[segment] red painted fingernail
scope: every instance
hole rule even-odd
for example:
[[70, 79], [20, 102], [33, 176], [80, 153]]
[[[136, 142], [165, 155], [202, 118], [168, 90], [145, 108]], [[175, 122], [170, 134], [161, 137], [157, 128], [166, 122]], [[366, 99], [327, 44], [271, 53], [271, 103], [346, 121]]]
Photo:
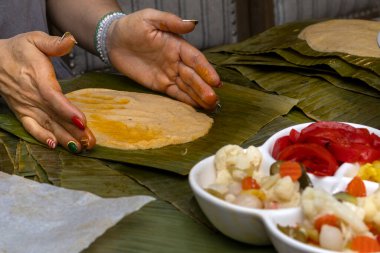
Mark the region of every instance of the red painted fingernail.
[[52, 139], [48, 138], [46, 142], [48, 146], [52, 149], [54, 149], [56, 146], [56, 142]]
[[84, 124], [83, 123], [80, 119], [79, 117], [75, 116], [73, 116], [71, 120], [73, 121], [71, 122], [79, 128], [79, 129], [84, 130], [85, 128]]
[[223, 84], [221, 80], [216, 87], [219, 88], [223, 86]]

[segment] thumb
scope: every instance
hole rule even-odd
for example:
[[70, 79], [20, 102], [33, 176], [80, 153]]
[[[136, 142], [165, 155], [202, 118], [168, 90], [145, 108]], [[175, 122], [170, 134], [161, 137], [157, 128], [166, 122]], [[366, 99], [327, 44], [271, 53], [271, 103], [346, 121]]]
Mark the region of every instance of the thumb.
[[77, 43], [74, 37], [68, 32], [67, 32], [61, 37], [55, 36], [51, 36], [45, 33], [41, 32], [35, 32], [31, 33], [31, 39], [32, 41], [39, 50], [48, 56], [62, 56], [70, 52], [76, 43]]
[[177, 34], [185, 34], [190, 32], [193, 31], [198, 21], [194, 20], [183, 20], [177, 16], [171, 13], [159, 11], [154, 11], [154, 13], [150, 14], [149, 14], [148, 18], [153, 26], [160, 30]]

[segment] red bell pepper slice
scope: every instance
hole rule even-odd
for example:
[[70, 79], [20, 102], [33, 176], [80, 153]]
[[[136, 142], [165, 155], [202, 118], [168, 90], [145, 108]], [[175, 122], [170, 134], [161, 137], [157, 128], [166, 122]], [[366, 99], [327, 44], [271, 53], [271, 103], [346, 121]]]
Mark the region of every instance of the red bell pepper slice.
[[380, 149], [380, 137], [373, 133], [371, 135], [372, 142], [372, 146], [377, 149]]
[[294, 143], [297, 143], [300, 136], [300, 132], [296, 131], [298, 130], [292, 129], [289, 134], [290, 141]]
[[370, 146], [372, 141], [372, 139], [368, 129], [362, 128], [356, 128], [345, 123], [335, 122], [321, 121], [312, 124], [302, 130], [299, 138], [299, 142], [306, 143], [316, 143], [327, 147], [332, 143], [337, 143], [344, 144], [355, 143], [364, 144]]
[[275, 143], [273, 147], [272, 154], [273, 158], [278, 159], [278, 154], [285, 148], [293, 144], [290, 140], [289, 136], [285, 136], [278, 138], [275, 142]]
[[373, 148], [373, 147], [362, 144], [353, 143], [351, 144], [347, 144], [331, 143], [328, 148], [334, 157], [340, 162], [346, 162], [353, 163], [357, 162], [362, 164], [365, 163], [370, 163], [376, 160], [380, 160], [380, 149]]
[[278, 156], [278, 160], [289, 161], [296, 161], [304, 164], [308, 172], [315, 174], [317, 176], [332, 176], [336, 171], [338, 167], [337, 161], [327, 149], [317, 144], [311, 143], [303, 144], [305, 143], [298, 143], [287, 147], [280, 152]]

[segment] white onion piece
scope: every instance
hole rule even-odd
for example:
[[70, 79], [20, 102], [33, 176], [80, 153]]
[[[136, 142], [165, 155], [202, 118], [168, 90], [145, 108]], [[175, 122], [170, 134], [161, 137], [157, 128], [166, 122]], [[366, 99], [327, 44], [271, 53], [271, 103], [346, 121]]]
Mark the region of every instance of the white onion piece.
[[242, 193], [238, 195], [233, 203], [237, 204], [238, 205], [253, 208], [257, 208], [261, 209], [263, 206], [263, 205], [260, 199], [257, 197], [251, 194], [246, 193]]
[[319, 236], [319, 242], [321, 247], [327, 249], [337, 251], [341, 251], [343, 248], [344, 244], [344, 240], [343, 235], [340, 229], [336, 227], [328, 225], [323, 225]]

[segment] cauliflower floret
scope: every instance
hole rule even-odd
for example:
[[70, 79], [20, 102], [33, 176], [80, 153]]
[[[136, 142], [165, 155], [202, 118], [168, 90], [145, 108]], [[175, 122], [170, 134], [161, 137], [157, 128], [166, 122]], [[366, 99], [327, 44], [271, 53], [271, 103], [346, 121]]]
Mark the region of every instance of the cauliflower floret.
[[215, 183], [226, 184], [230, 182], [234, 179], [236, 180], [240, 180], [246, 176], [252, 176], [254, 171], [259, 169], [262, 160], [262, 156], [260, 150], [252, 145], [246, 149], [244, 149], [237, 145], [227, 145], [218, 150], [215, 156], [214, 164], [216, 169], [216, 179]]
[[307, 187], [303, 192], [301, 198], [301, 206], [303, 210], [305, 215], [310, 221], [314, 221], [317, 216], [329, 213], [332, 213], [338, 217], [344, 222], [348, 225], [358, 234], [363, 234], [368, 232], [368, 228], [360, 217], [358, 217], [354, 211], [346, 205], [342, 203], [337, 200], [332, 196], [325, 191]]
[[279, 202], [285, 202], [289, 201], [293, 198], [297, 198], [297, 194], [298, 196], [298, 200], [300, 196], [299, 189], [299, 183], [297, 182], [293, 182], [291, 178], [289, 176], [285, 176], [287, 177], [280, 178], [277, 182], [273, 189], [274, 193], [274, 195]]
[[373, 222], [377, 225], [380, 225], [380, 187], [379, 189], [378, 189], [371, 195], [366, 197], [360, 198], [359, 197], [358, 206], [363, 208], [365, 213], [365, 221], [368, 222]]
[[272, 176], [268, 176], [261, 179], [261, 190], [264, 191], [267, 197], [267, 206], [276, 206], [276, 208], [282, 208], [298, 206], [300, 201], [299, 183], [294, 181], [288, 176], [282, 178], [277, 174]]

